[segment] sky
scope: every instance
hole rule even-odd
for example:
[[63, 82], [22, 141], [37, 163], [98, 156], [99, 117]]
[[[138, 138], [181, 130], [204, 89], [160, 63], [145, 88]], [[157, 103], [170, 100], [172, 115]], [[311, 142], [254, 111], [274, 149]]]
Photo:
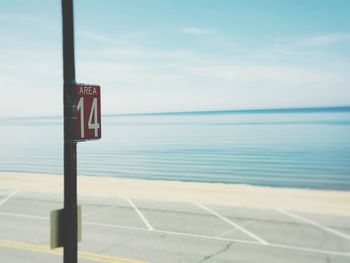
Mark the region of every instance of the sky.
[[[331, 106], [350, 105], [350, 0], [319, 0], [315, 1], [293, 0], [249, 0], [245, 1], [223, 0], [74, 0], [76, 79], [79, 83], [100, 84], [102, 96], [102, 114], [240, 109]], [[62, 31], [61, 0], [0, 0], [0, 88], [1, 92], [0, 117], [29, 116], [59, 116], [63, 114]]]

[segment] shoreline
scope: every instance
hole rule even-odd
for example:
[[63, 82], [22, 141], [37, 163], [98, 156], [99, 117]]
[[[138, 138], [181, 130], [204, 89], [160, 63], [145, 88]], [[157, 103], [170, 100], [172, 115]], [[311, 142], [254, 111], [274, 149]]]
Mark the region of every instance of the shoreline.
[[[343, 192], [350, 192], [350, 189], [344, 188], [339, 189], [335, 188], [325, 188], [313, 187], [315, 188], [309, 187], [298, 187], [277, 185], [259, 184], [240, 182], [235, 182], [225, 181], [227, 182], [211, 180], [205, 181], [194, 180], [168, 179], [146, 178], [132, 177], [128, 178], [124, 177], [117, 177], [105, 175], [98, 176], [92, 175], [80, 174], [82, 175], [78, 175], [78, 178], [82, 176], [87, 177], [110, 178], [130, 180], [143, 181], [151, 181], [174, 182], [186, 183], [211, 184], [235, 185], [245, 185], [265, 188], [282, 189], [308, 190], [313, 191], [323, 191], [330, 192], [328, 191]], [[11, 170], [7, 171], [0, 171], [0, 174], [23, 174], [55, 176], [62, 176], [64, 175], [59, 173], [41, 172], [32, 172]]]
[[[326, 190], [272, 187], [243, 184], [215, 183], [204, 183], [194, 182], [130, 179], [108, 177], [88, 176], [80, 175], [78, 178], [78, 195], [93, 197], [118, 198], [125, 198], [188, 203], [197, 202], [207, 204], [229, 206], [269, 209], [283, 209], [310, 213], [329, 214], [341, 216], [350, 216], [350, 191], [336, 190]], [[0, 172], [0, 190], [14, 190], [34, 192], [55, 193], [63, 193], [63, 176], [56, 176], [47, 174], [35, 173]]]

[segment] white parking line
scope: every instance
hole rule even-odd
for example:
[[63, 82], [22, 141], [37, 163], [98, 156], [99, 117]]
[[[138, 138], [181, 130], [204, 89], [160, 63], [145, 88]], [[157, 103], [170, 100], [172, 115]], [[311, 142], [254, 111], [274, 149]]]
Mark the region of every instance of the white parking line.
[[150, 231], [154, 231], [154, 229], [147, 219], [144, 216], [141, 212], [129, 198], [126, 198], [126, 200], [134, 209], [140, 217], [145, 224], [148, 230]]
[[306, 252], [310, 252], [320, 254], [333, 255], [337, 256], [341, 256], [350, 257], [350, 253], [348, 252], [333, 251], [329, 250], [319, 249], [303, 247], [287, 245], [279, 244], [269, 244], [268, 247], [279, 248], [283, 249], [301, 251]]
[[83, 217], [88, 216], [95, 214], [101, 213], [107, 211], [111, 210], [114, 208], [112, 207], [105, 207], [107, 208], [97, 209], [89, 212], [83, 213]]
[[[234, 242], [242, 244], [262, 246], [267, 247], [284, 249], [298, 251], [308, 252], [312, 253], [330, 255], [350, 257], [350, 252], [344, 252], [327, 250], [303, 247], [287, 245], [280, 244], [270, 243], [266, 245], [260, 242], [245, 240], [240, 240], [228, 238], [216, 237], [201, 235], [186, 233], [169, 231], [161, 230], [153, 230], [152, 233], [157, 233], [171, 235], [182, 236], [192, 238], [196, 238], [208, 240], [213, 240], [227, 242]], [[108, 224], [104, 224], [95, 222], [83, 222], [83, 224], [104, 227], [116, 228], [120, 229], [141, 231], [148, 232], [150, 231], [148, 229], [129, 226]], [[38, 219], [43, 220], [41, 219], [49, 220], [49, 218], [45, 217], [29, 215], [9, 213], [0, 213], [0, 215], [17, 217], [29, 219]]]
[[156, 230], [153, 232], [158, 233], [172, 235], [189, 237], [192, 238], [196, 238], [209, 240], [224, 241], [229, 242], [233, 242], [245, 244], [262, 245], [261, 243], [255, 241], [247, 240], [234, 239], [230, 238], [216, 237], [208, 236], [204, 235], [194, 234], [179, 232], [170, 231], [162, 230]]
[[[282, 249], [299, 251], [330, 255], [350, 257], [350, 253], [346, 252], [335, 251], [319, 249], [309, 248], [304, 247], [294, 246], [279, 244], [270, 243], [265, 245], [255, 241], [243, 240], [234, 239], [228, 238], [216, 237], [194, 234], [162, 230], [154, 230], [153, 233], [157, 233], [170, 235], [181, 236], [192, 238], [196, 238], [200, 239], [211, 240], [240, 243], [240, 244], [255, 245]], [[125, 226], [115, 225], [102, 224], [90, 222], [86, 222], [86, 224], [99, 226], [134, 230], [144, 231], [148, 231], [147, 229], [141, 228]]]
[[[230, 228], [230, 229], [219, 234], [214, 237], [222, 237], [230, 233], [232, 233], [238, 230], [236, 229], [238, 228]], [[243, 224], [241, 224], [241, 227], [243, 227], [251, 224], [255, 222], [255, 220], [251, 220]]]
[[350, 236], [339, 231], [323, 225], [321, 224], [306, 218], [300, 216], [287, 211], [282, 209], [277, 209], [277, 211], [283, 214], [288, 216], [299, 220], [307, 223], [314, 226], [319, 228], [323, 230], [331, 233], [344, 238], [350, 240]]
[[149, 231], [149, 230], [144, 228], [138, 227], [129, 226], [119, 225], [107, 224], [95, 222], [86, 221], [82, 224], [97, 226], [104, 227], [116, 228], [121, 229], [133, 230], [144, 231]]
[[248, 235], [259, 242], [264, 245], [268, 245], [268, 242], [267, 242], [261, 238], [249, 231], [242, 227], [225, 217], [216, 212], [209, 208], [199, 203], [194, 203], [195, 205], [199, 207], [216, 216], [224, 221], [229, 224], [233, 226], [244, 233]]
[[5, 203], [16, 194], [20, 191], [17, 190], [9, 194], [3, 199], [0, 201], [0, 206], [1, 206]]
[[47, 217], [31, 215], [22, 214], [12, 213], [4, 212], [0, 212], [0, 215], [4, 216], [8, 216], [22, 218], [35, 219], [44, 220], [48, 220], [51, 218]]

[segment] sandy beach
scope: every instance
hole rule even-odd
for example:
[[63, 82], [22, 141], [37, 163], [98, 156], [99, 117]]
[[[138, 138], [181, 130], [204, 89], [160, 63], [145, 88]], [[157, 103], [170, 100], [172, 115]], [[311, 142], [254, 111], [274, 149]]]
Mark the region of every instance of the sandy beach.
[[[237, 184], [202, 183], [167, 181], [124, 179], [108, 177], [86, 176], [78, 176], [78, 195], [102, 197], [118, 197], [149, 200], [187, 202], [198, 202], [208, 204], [231, 206], [239, 206], [255, 208], [285, 209], [303, 212], [318, 213], [345, 216], [350, 216], [350, 191], [342, 191], [313, 190], [303, 189], [277, 188]], [[63, 193], [63, 176], [55, 175], [23, 173], [8, 173], [2, 172], [0, 175], [0, 189], [13, 189], [24, 191], [55, 193]]]

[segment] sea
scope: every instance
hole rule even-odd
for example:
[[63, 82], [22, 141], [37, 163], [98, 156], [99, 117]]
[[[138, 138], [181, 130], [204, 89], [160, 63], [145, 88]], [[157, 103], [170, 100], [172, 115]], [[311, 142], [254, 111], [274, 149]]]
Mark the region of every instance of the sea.
[[[160, 180], [244, 184], [277, 187], [338, 190], [350, 191], [350, 107], [324, 107], [318, 108], [239, 110], [166, 113], [106, 115], [102, 119], [102, 140], [78, 142], [78, 175]], [[63, 117], [6, 118], [0, 118], [0, 172], [46, 173], [58, 176], [63, 175]]]

